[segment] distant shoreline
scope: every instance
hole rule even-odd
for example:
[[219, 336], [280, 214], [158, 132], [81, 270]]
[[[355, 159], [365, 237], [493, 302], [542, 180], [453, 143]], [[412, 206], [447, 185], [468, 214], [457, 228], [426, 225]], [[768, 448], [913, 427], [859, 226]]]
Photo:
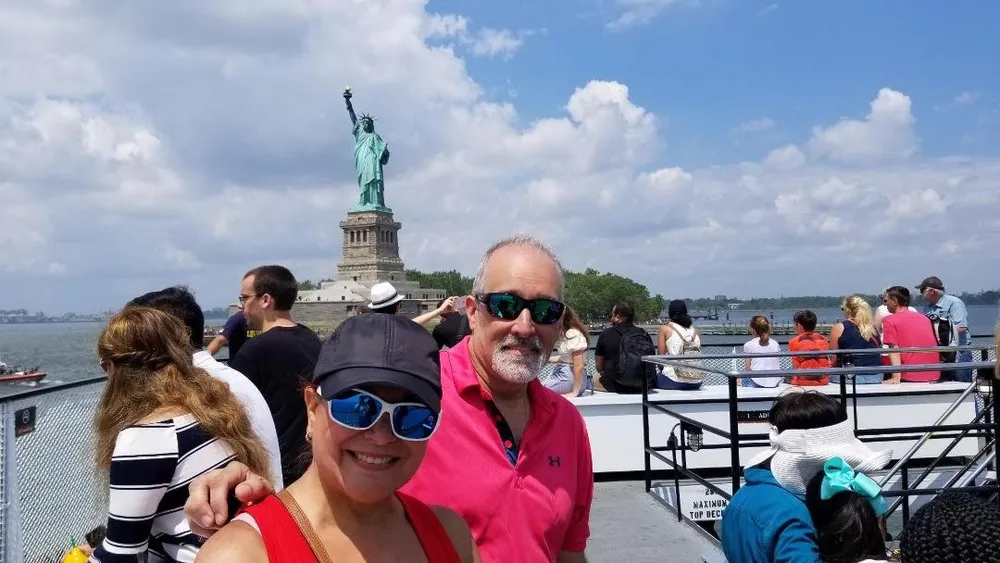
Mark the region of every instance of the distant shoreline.
[[0, 325], [25, 325], [48, 324], [73, 323], [88, 323], [105, 322], [111, 317], [96, 317], [92, 318], [77, 318], [69, 319], [53, 318], [25, 320], [10, 320], [0, 319]]
[[[111, 317], [104, 317], [100, 318], [94, 318], [86, 319], [82, 318], [70, 319], [54, 319], [15, 321], [0, 320], [0, 326], [13, 326], [32, 325], [55, 324], [74, 324], [97, 323], [106, 323]], [[213, 327], [216, 323], [221, 327], [225, 323], [226, 318], [206, 318], [206, 330], [210, 325], [207, 323], [211, 323]]]

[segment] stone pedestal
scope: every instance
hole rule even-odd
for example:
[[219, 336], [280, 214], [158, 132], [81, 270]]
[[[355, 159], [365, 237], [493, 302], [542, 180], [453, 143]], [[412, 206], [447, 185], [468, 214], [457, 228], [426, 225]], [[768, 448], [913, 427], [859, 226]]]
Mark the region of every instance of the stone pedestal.
[[399, 255], [398, 233], [402, 225], [394, 220], [391, 210], [351, 210], [340, 224], [343, 231], [342, 258], [337, 264], [337, 280], [323, 281], [319, 289], [300, 291], [293, 312], [297, 321], [316, 326], [335, 325], [358, 312], [366, 303], [372, 286], [380, 282], [390, 282], [403, 297], [400, 314], [411, 318], [435, 308], [438, 301], [446, 296], [443, 289], [421, 288], [418, 282], [406, 279], [404, 264]]
[[348, 218], [339, 224], [343, 231], [342, 258], [337, 265], [338, 269], [337, 280], [354, 281], [370, 287], [378, 282], [385, 281], [392, 283], [401, 294], [417, 287], [416, 283], [406, 281], [403, 262], [399, 256], [398, 233], [402, 225], [395, 221], [391, 212], [377, 211], [348, 212]]

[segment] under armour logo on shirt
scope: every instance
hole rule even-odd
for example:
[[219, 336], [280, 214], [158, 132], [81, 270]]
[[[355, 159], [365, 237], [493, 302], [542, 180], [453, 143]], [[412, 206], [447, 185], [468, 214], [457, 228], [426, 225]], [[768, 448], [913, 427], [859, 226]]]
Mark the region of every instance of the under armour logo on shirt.
[[549, 464], [551, 466], [556, 467], [560, 467], [561, 465], [560, 457], [558, 456], [548, 456]]

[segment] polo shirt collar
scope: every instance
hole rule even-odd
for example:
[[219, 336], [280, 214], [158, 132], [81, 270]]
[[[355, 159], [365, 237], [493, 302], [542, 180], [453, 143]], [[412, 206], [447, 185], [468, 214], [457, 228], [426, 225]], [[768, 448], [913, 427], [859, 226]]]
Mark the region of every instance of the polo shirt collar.
[[[481, 383], [471, 359], [470, 346], [469, 347], [471, 336], [466, 336], [457, 346], [441, 352], [452, 365], [451, 373], [453, 374], [455, 388], [458, 395], [467, 398], [477, 394], [485, 401], [492, 401], [492, 395], [489, 389]], [[555, 410], [555, 401], [559, 399], [555, 393], [547, 393], [540, 381], [536, 378], [528, 384], [528, 394], [533, 408], [538, 407], [549, 414]]]

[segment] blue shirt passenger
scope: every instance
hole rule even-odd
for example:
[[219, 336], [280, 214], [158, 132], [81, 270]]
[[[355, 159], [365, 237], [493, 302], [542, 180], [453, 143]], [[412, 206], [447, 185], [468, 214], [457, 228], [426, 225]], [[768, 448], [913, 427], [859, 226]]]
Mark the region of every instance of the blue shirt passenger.
[[721, 539], [724, 553], [729, 563], [819, 563], [820, 559], [815, 529], [809, 512], [803, 499], [781, 486], [768, 469], [754, 467], [745, 470], [745, 484], [733, 497], [723, 514]]

